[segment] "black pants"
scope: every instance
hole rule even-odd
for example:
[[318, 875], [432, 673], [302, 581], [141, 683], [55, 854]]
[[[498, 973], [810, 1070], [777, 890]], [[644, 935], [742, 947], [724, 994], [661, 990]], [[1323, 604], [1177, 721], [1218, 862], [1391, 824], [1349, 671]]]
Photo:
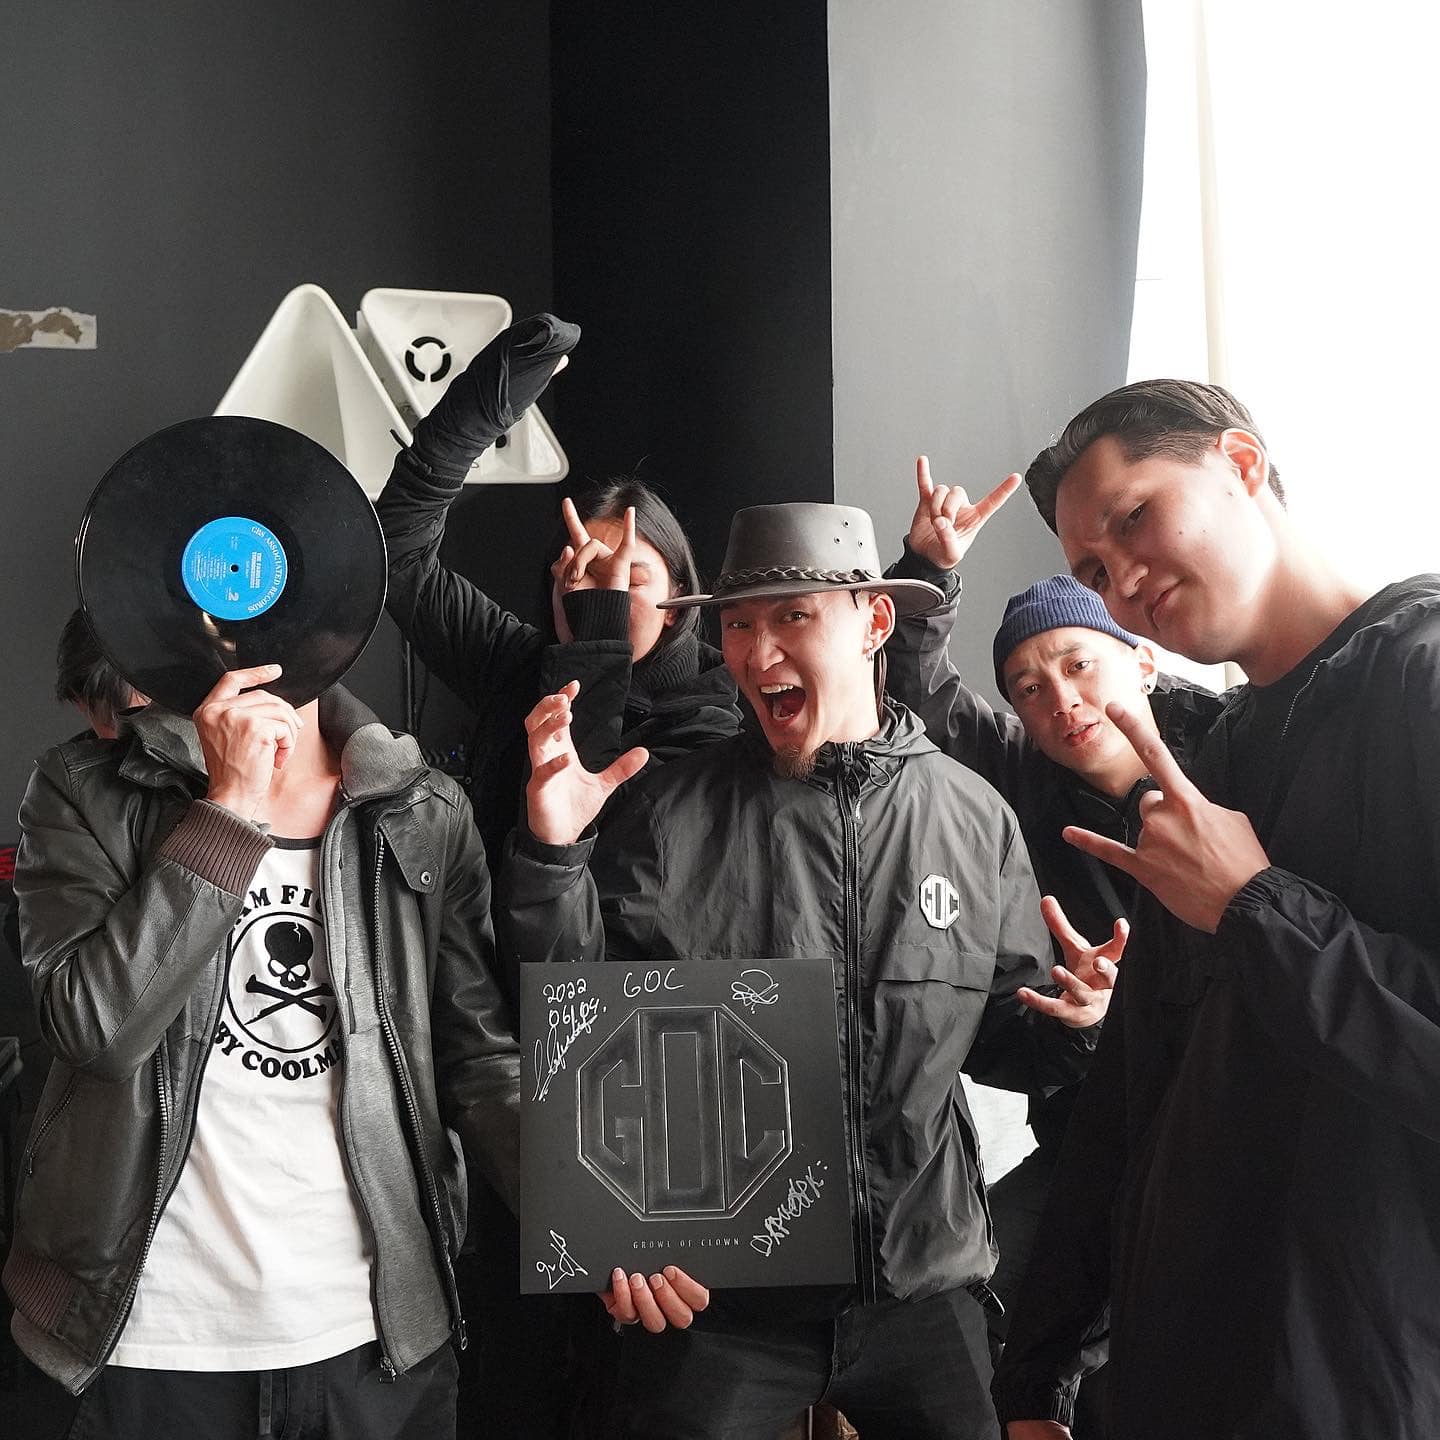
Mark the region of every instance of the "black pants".
[[254, 1372], [206, 1372], [107, 1367], [82, 1397], [66, 1440], [290, 1440], [451, 1440], [455, 1432], [456, 1363], [449, 1343], [390, 1384], [381, 1380], [379, 1345], [372, 1343], [323, 1361], [288, 1369]]
[[650, 1335], [637, 1326], [626, 1327], [620, 1346], [619, 1374], [611, 1405], [610, 1435], [635, 1440], [772, 1440], [808, 1406], [825, 1399], [843, 1412], [865, 1440], [994, 1440], [998, 1426], [988, 1390], [991, 1371], [984, 1314], [978, 1302], [962, 1289], [917, 1302], [889, 1301], [846, 1309], [833, 1321], [767, 1322], [728, 1305], [720, 1293], [691, 1329]]
[[[1058, 1140], [1055, 1148], [1037, 1149], [989, 1189], [988, 1194], [1000, 1259], [990, 1286], [1007, 1309], [1013, 1307], [1032, 1253], [1045, 1248], [1045, 1238], [1040, 1232], [1040, 1223], [1054, 1169]], [[1086, 1363], [1101, 1365], [1081, 1382], [1077, 1395], [1072, 1430], [1073, 1440], [1106, 1440], [1107, 1429], [1104, 1416], [1109, 1380], [1102, 1348], [1088, 1349], [1082, 1356]], [[997, 1348], [1002, 1347], [1008, 1328], [1008, 1316], [991, 1316], [991, 1329]]]

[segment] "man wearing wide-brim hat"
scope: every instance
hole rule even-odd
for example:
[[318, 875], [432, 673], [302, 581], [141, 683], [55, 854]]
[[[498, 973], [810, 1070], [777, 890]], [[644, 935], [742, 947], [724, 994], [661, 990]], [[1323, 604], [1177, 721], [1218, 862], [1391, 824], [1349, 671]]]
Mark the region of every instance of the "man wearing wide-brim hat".
[[1050, 947], [1016, 818], [983, 780], [939, 753], [912, 712], [885, 699], [876, 666], [899, 611], [930, 609], [942, 597], [926, 582], [883, 579], [869, 515], [844, 506], [794, 503], [739, 511], [715, 592], [668, 602], [718, 608], [726, 662], [759, 724], [639, 779], [608, 817], [603, 845], [592, 856], [593, 822], [609, 792], [644, 766], [644, 751], [630, 751], [597, 776], [580, 766], [568, 733], [572, 686], [540, 703], [527, 721], [533, 773], [527, 789], [528, 828], [516, 836], [500, 897], [502, 941], [524, 960], [831, 956], [835, 967], [857, 1283], [853, 1286], [731, 1291], [716, 1299], [678, 1268], [650, 1278], [613, 1271], [605, 1307], [627, 1330], [611, 1428], [626, 1436], [766, 1437], [804, 1408], [824, 1398], [842, 1409], [864, 1435], [987, 1440], [995, 1433], [983, 1308], [994, 1261], [974, 1129], [957, 1072], [1024, 1091], [1070, 1082], [1086, 1068], [1110, 983], [1082, 963], [1066, 978], [1063, 1026], [1033, 1013], [1023, 1001], [1048, 980]]

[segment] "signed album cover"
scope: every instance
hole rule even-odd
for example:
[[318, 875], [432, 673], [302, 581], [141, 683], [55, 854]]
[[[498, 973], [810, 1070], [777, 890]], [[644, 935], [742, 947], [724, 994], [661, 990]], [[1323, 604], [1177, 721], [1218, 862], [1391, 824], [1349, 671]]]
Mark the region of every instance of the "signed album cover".
[[832, 968], [827, 958], [648, 964], [527, 965], [521, 972], [522, 1132], [521, 1291], [600, 1291], [615, 1267], [650, 1274], [673, 1262], [710, 1287], [844, 1283], [854, 1279], [850, 1199]]

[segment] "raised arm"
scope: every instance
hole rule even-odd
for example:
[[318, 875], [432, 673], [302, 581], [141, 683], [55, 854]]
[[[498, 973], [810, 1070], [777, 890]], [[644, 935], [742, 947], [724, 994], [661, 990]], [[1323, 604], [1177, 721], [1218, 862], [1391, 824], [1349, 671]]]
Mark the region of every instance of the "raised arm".
[[935, 611], [901, 617], [886, 646], [888, 692], [919, 715], [931, 740], [945, 753], [978, 772], [1009, 798], [1015, 795], [1029, 747], [1022, 725], [1012, 714], [994, 709], [983, 696], [966, 685], [949, 653], [949, 643], [957, 620], [961, 589], [957, 567], [985, 523], [1017, 488], [1020, 476], [1012, 474], [974, 506], [962, 488], [933, 484], [927, 457], [920, 456], [916, 465], [916, 507], [901, 557], [885, 572], [892, 578], [923, 579], [943, 589], [947, 603]]
[[579, 340], [579, 329], [547, 314], [516, 323], [488, 344], [452, 383], [436, 407], [417, 423], [411, 448], [398, 453], [392, 474], [376, 504], [387, 547], [389, 574], [387, 610], [428, 667], [480, 715], [487, 714], [493, 699], [536, 666], [545, 642], [541, 633], [498, 605], [475, 584], [442, 564], [439, 557], [448, 511], [475, 459], [520, 419], [526, 409], [537, 400]]

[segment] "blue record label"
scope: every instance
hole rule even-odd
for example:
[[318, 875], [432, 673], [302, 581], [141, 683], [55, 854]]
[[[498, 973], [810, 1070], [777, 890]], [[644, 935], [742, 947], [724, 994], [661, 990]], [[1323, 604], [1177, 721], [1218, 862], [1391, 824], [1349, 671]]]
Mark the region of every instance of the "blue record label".
[[195, 604], [215, 618], [234, 621], [254, 618], [268, 611], [283, 594], [289, 567], [284, 549], [276, 535], [262, 523], [239, 515], [214, 519], [197, 530], [185, 547], [181, 563], [184, 587]]

